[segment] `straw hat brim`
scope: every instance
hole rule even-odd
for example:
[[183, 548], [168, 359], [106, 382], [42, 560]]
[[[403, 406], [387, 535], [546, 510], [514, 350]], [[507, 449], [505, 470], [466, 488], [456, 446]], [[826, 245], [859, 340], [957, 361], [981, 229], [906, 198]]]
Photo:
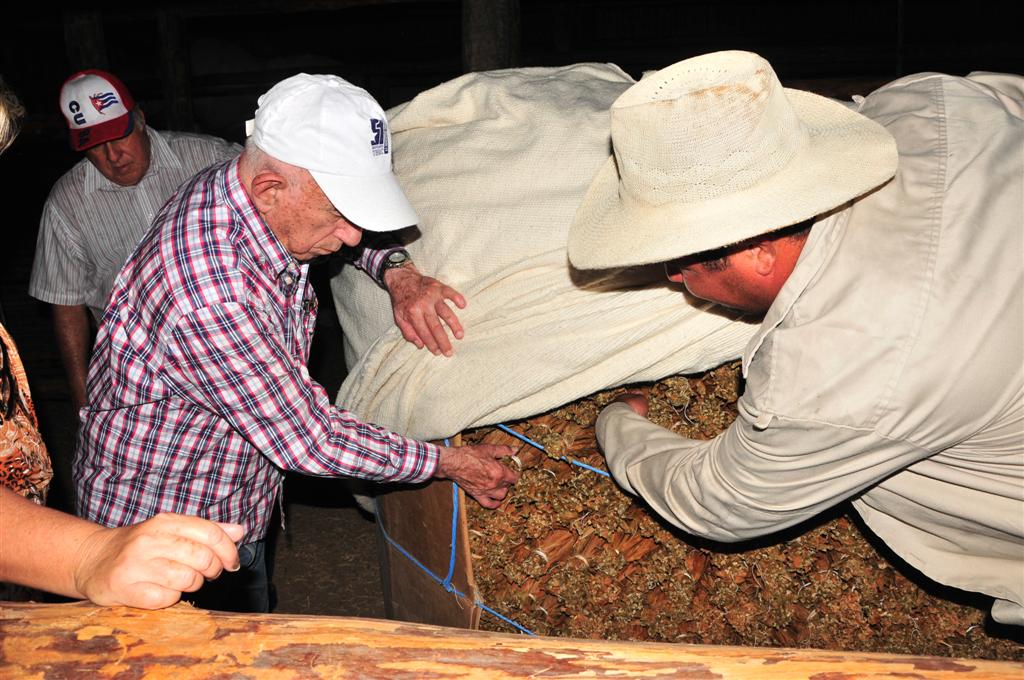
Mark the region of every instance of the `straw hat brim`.
[[883, 184], [895, 174], [898, 157], [895, 141], [884, 127], [840, 103], [811, 93], [786, 88], [785, 93], [809, 134], [809, 142], [782, 170], [746, 189], [702, 202], [641, 205], [620, 194], [618, 173], [614, 156], [609, 158], [593, 180], [569, 229], [568, 252], [571, 263], [578, 269], [597, 269], [638, 265], [661, 262], [725, 246], [793, 225], [827, 212]]

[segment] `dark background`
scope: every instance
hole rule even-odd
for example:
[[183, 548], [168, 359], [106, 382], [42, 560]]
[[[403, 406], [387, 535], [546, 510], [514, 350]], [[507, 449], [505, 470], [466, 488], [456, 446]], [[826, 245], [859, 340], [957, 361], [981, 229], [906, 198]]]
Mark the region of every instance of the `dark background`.
[[21, 137], [0, 162], [6, 209], [3, 230], [5, 247], [23, 250], [34, 246], [34, 221], [51, 183], [78, 159], [65, 143], [64, 124], [55, 104], [62, 81], [76, 69], [94, 67], [110, 69], [126, 82], [155, 128], [199, 131], [240, 142], [258, 96], [276, 82], [299, 71], [335, 73], [369, 90], [387, 108], [410, 98], [418, 92], [470, 70], [523, 65], [555, 66], [584, 61], [615, 62], [635, 77], [687, 57], [722, 49], [746, 49], [765, 55], [785, 84], [812, 89], [825, 78], [872, 86], [908, 73], [927, 70], [964, 74], [972, 70], [1024, 71], [1020, 25], [1009, 1], [946, 2], [929, 0], [483, 0], [304, 0], [190, 1], [141, 3], [80, 1], [7, 3], [3, 11], [0, 73], [21, 97], [29, 112]]
[[[691, 56], [722, 49], [746, 49], [767, 57], [785, 84], [839, 96], [862, 92], [904, 74], [927, 70], [963, 74], [973, 70], [1024, 72], [1024, 51], [1014, 3], [997, 1], [949, 2], [926, 0], [720, 0], [303, 0], [191, 1], [137, 3], [81, 1], [8, 3], [3, 11], [0, 73], [29, 109], [20, 138], [0, 160], [5, 215], [0, 223], [0, 309], [45, 319], [25, 293], [41, 206], [52, 183], [80, 157], [69, 149], [57, 99], [61, 82], [76, 69], [95, 67], [111, 70], [127, 83], [154, 128], [198, 131], [243, 142], [243, 122], [253, 115], [257, 97], [278, 81], [300, 71], [338, 74], [368, 89], [386, 108], [410, 99], [418, 92], [471, 70], [523, 65], [557, 66], [584, 61], [615, 62], [634, 77]], [[45, 344], [46, 334], [25, 358], [39, 396], [60, 388], [60, 366]], [[28, 322], [8, 325], [16, 340], [36, 342]]]
[[[79, 68], [105, 68], [117, 74], [130, 88], [154, 128], [198, 131], [242, 142], [244, 121], [253, 115], [257, 97], [276, 82], [298, 72], [338, 74], [370, 91], [386, 109], [465, 71], [512, 66], [556, 66], [586, 61], [615, 62], [634, 77], [695, 55], [727, 48], [756, 51], [771, 62], [784, 84], [838, 96], [861, 93], [904, 74], [935, 70], [962, 75], [974, 70], [1024, 72], [1024, 53], [1015, 3], [994, 1], [864, 0], [819, 1], [695, 0], [364, 0], [83, 2], [8, 2], [0, 12], [0, 73], [29, 110], [20, 137], [0, 160], [3, 212], [0, 233], [0, 316], [20, 347], [40, 414], [41, 426], [57, 470], [51, 504], [69, 509], [69, 462], [76, 425], [49, 323], [48, 309], [26, 295], [41, 206], [53, 182], [81, 157], [70, 150], [57, 102], [61, 82]], [[357, 515], [335, 481], [291, 479], [285, 489], [291, 528], [277, 550], [280, 611], [380, 616], [382, 612], [375, 574], [375, 530]], [[322, 304], [310, 370], [333, 395], [343, 375], [338, 329], [331, 304]], [[324, 272], [314, 273], [323, 297]]]
[[1020, 26], [1010, 1], [947, 2], [926, 0], [720, 0], [404, 0], [194, 1], [137, 3], [133, 2], [9, 2], [4, 10], [0, 71], [30, 112], [21, 137], [0, 163], [5, 199], [4, 242], [21, 248], [34, 245], [33, 223], [50, 184], [78, 158], [68, 149], [56, 101], [61, 82], [75, 70], [91, 67], [107, 68], [125, 80], [155, 128], [193, 130], [242, 142], [244, 121], [252, 116], [258, 96], [276, 82], [299, 71], [335, 73], [369, 90], [387, 108], [468, 70], [523, 65], [555, 66], [584, 61], [615, 62], [635, 77], [687, 57], [722, 49], [746, 49], [765, 55], [785, 84], [811, 88], [822, 79], [848, 79], [855, 83], [878, 84], [907, 73], [928, 70], [964, 74], [972, 70], [1024, 71]]

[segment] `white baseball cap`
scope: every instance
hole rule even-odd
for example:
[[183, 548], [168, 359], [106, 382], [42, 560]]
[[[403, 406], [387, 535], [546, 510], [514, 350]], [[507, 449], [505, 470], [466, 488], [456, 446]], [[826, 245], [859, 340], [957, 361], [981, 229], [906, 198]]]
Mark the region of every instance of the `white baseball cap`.
[[279, 82], [259, 98], [254, 120], [247, 121], [247, 132], [257, 147], [278, 160], [308, 170], [328, 199], [352, 224], [367, 230], [380, 232], [397, 230], [417, 224], [419, 220], [392, 171], [392, 140], [385, 114], [373, 97], [366, 91], [335, 75], [313, 75], [302, 73]]

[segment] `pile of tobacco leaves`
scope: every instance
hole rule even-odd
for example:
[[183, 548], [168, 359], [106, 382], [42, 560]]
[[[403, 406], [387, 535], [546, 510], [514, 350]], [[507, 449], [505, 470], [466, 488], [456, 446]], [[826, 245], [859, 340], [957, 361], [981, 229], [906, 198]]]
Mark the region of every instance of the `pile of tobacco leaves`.
[[[492, 427], [464, 432], [463, 442], [508, 443], [518, 450], [512, 466], [521, 468], [521, 478], [502, 507], [492, 512], [467, 503], [473, 570], [481, 601], [534, 633], [572, 637], [730, 645], [799, 647], [1015, 660], [1024, 659], [1024, 647], [1017, 629], [992, 623], [987, 617], [988, 599], [935, 585], [903, 563], [862, 527], [848, 504], [795, 529], [754, 543], [716, 544], [682, 533], [657, 518], [640, 500], [623, 493], [611, 479], [565, 459], [606, 471], [592, 430], [600, 409], [622, 389], [600, 393], [531, 419], [507, 425], [545, 447], [544, 452]], [[733, 422], [740, 380], [738, 364], [733, 363], [694, 377], [677, 376], [633, 389], [649, 396], [651, 420], [689, 438], [710, 439]], [[514, 627], [484, 614], [481, 628], [512, 633]]]

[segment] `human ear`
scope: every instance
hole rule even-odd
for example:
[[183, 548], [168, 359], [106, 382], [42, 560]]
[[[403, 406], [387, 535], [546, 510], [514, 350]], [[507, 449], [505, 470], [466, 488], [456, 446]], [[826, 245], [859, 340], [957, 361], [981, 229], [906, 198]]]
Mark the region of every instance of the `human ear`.
[[269, 170], [256, 173], [250, 183], [249, 194], [259, 214], [264, 214], [270, 211], [280, 203], [287, 188], [287, 182], [284, 176]]
[[665, 269], [666, 277], [671, 283], [682, 284], [683, 282], [683, 277], [682, 270], [678, 267], [672, 266], [672, 263], [665, 263]]
[[774, 271], [778, 254], [775, 241], [763, 241], [754, 245], [750, 250], [753, 260], [753, 269], [758, 275], [765, 276], [771, 275]]

